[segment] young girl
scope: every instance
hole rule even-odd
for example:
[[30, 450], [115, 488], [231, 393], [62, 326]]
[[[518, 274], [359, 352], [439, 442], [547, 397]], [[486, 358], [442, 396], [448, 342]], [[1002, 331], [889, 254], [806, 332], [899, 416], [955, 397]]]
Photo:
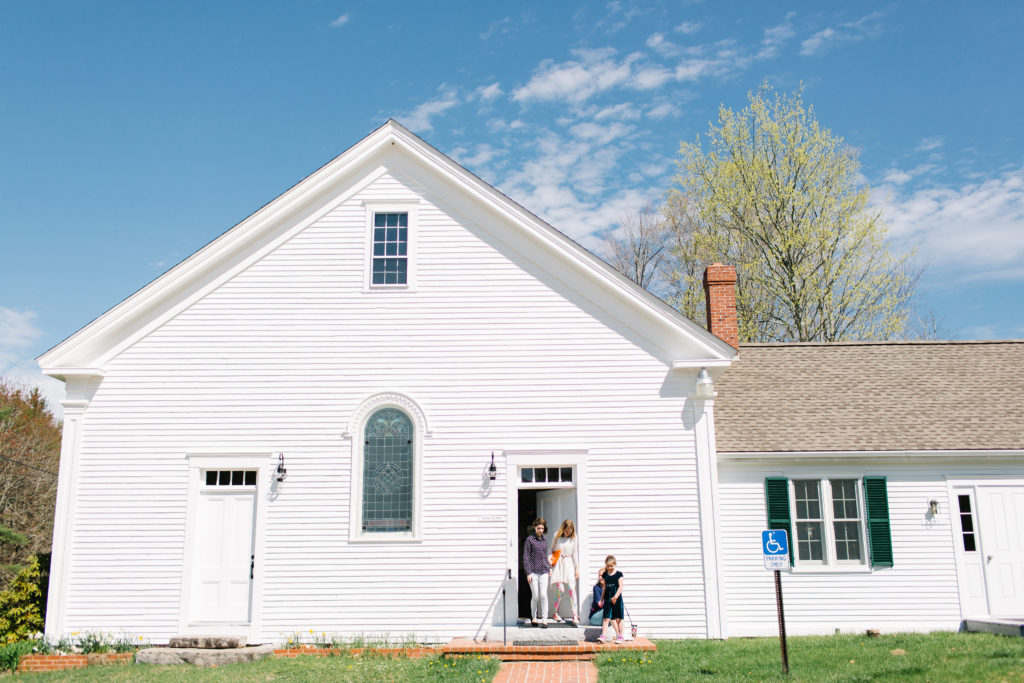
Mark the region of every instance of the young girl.
[[607, 633], [610, 620], [614, 620], [614, 626], [617, 634], [616, 643], [623, 643], [624, 639], [622, 630], [623, 608], [621, 596], [624, 583], [623, 574], [616, 570], [616, 558], [611, 555], [606, 557], [603, 573], [604, 585], [602, 632], [598, 640], [603, 643], [607, 641]]
[[572, 609], [572, 622], [574, 626], [579, 626], [579, 620], [574, 589], [576, 581], [579, 577], [577, 540], [574, 524], [571, 520], [565, 519], [561, 525], [553, 540], [552, 553], [558, 552], [559, 554], [551, 573], [551, 581], [557, 587], [557, 598], [554, 605], [552, 619], [556, 622], [562, 621], [558, 612], [564, 594], [567, 590]]
[[540, 617], [539, 625], [543, 628], [547, 628], [548, 593], [550, 565], [544, 533], [546, 529], [546, 521], [542, 518], [538, 518], [533, 522], [534, 534], [529, 536], [524, 543], [523, 552], [523, 565], [531, 590], [532, 595], [530, 617], [533, 625], [537, 626]]

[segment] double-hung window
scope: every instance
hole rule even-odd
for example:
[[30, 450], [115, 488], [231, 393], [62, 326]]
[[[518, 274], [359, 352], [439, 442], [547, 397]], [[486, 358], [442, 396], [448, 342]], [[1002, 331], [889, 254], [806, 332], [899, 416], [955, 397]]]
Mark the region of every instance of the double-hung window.
[[795, 479], [792, 483], [792, 497], [795, 514], [796, 538], [795, 548], [797, 563], [802, 564], [834, 565], [847, 564], [860, 565], [864, 562], [862, 516], [856, 479]]
[[373, 217], [371, 271], [371, 286], [399, 285], [407, 285], [409, 278], [409, 212], [374, 212]]
[[765, 480], [769, 528], [786, 530], [791, 539], [790, 547], [794, 564], [797, 568], [854, 568], [864, 566], [893, 566], [885, 477], [843, 478], [796, 478], [770, 477]]

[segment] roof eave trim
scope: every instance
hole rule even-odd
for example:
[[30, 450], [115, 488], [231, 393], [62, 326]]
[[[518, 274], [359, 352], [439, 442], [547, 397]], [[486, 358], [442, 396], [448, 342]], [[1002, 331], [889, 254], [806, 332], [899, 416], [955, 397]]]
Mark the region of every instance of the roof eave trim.
[[88, 378], [101, 378], [105, 377], [106, 371], [100, 368], [47, 368], [45, 367], [41, 369], [43, 374], [65, 382], [69, 379]]
[[750, 461], [778, 459], [895, 458], [939, 457], [944, 458], [967, 457], [971, 458], [982, 457], [1024, 457], [1024, 449], [937, 449], [935, 450], [867, 450], [805, 451], [746, 451], [718, 452], [718, 460], [746, 460]]

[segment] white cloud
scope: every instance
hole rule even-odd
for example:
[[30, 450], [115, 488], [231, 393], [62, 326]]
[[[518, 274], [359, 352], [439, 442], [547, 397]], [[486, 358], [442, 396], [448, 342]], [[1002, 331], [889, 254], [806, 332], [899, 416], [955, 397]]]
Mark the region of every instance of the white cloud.
[[483, 31], [479, 36], [481, 40], [487, 40], [492, 38], [497, 35], [503, 36], [507, 36], [511, 34], [513, 29], [513, 25], [511, 17], [505, 17], [502, 19], [491, 23], [487, 30]]
[[673, 72], [659, 66], [657, 67], [646, 67], [638, 70], [634, 75], [631, 87], [640, 90], [649, 90], [657, 88], [674, 78]]
[[701, 59], [691, 59], [681, 63], [676, 67], [675, 74], [678, 81], [695, 81], [705, 76], [719, 71], [722, 64], [711, 60]]
[[896, 168], [893, 168], [887, 171], [883, 179], [884, 183], [889, 183], [897, 185], [901, 185], [911, 180], [913, 176], [909, 173]]
[[575, 103], [581, 103], [596, 94], [628, 82], [632, 75], [632, 65], [641, 57], [635, 53], [620, 61], [615, 58], [615, 49], [579, 49], [572, 52], [578, 59], [560, 63], [545, 59], [537, 68], [527, 84], [513, 91], [513, 99], [524, 103], [532, 101], [563, 100]]
[[24, 347], [29, 345], [41, 335], [41, 331], [35, 326], [34, 321], [36, 314], [31, 311], [20, 312], [0, 305], [0, 349], [11, 349]]
[[516, 119], [510, 122], [500, 118], [495, 118], [487, 121], [487, 128], [493, 132], [512, 132], [521, 130], [526, 128], [526, 123], [520, 119]]
[[675, 32], [687, 35], [691, 35], [698, 32], [703, 26], [702, 22], [686, 21], [673, 28]]
[[596, 121], [606, 120], [610, 118], [625, 119], [634, 119], [639, 118], [640, 114], [637, 106], [629, 102], [625, 102], [606, 107], [594, 113], [593, 118]]
[[827, 28], [817, 32], [801, 43], [800, 55], [807, 56], [816, 54], [837, 35], [837, 31], [832, 28]]
[[36, 314], [31, 311], [18, 311], [0, 305], [0, 376], [30, 386], [38, 386], [46, 397], [52, 410], [59, 416], [63, 413], [58, 402], [64, 398], [63, 383], [55, 379], [42, 374], [37, 364], [28, 353], [29, 347], [41, 337], [42, 333], [35, 325]]
[[350, 22], [350, 15], [347, 13], [345, 13], [336, 18], [335, 20], [331, 21], [329, 25], [334, 28], [338, 28], [343, 26]]
[[586, 140], [591, 140], [595, 142], [599, 145], [606, 145], [611, 142], [627, 135], [634, 130], [633, 126], [619, 122], [614, 122], [607, 125], [603, 125], [592, 122], [583, 122], [571, 127], [570, 131], [575, 137]]
[[665, 57], [674, 57], [680, 54], [680, 48], [675, 44], [665, 39], [664, 35], [660, 32], [656, 32], [649, 37], [646, 41], [645, 45]]
[[474, 96], [487, 103], [503, 94], [499, 83], [495, 82], [487, 86], [478, 87], [474, 92]]
[[477, 144], [475, 150], [471, 153], [466, 148], [458, 148], [452, 153], [452, 157], [464, 166], [479, 167], [488, 163], [496, 157], [506, 154], [508, 150], [499, 150], [486, 143]]
[[921, 142], [915, 149], [915, 151], [922, 152], [937, 149], [944, 145], [944, 137], [940, 136], [929, 138], [922, 138]]
[[933, 260], [937, 266], [969, 265], [982, 267], [984, 278], [1019, 278], [1024, 274], [1024, 167], [1006, 171], [979, 182], [973, 182], [960, 187], [934, 186], [921, 188], [901, 194], [897, 188], [882, 186], [879, 191], [893, 193], [885, 207], [885, 212], [895, 238], [909, 245], [919, 245], [922, 255]]
[[782, 23], [774, 27], [770, 27], [764, 31], [764, 36], [761, 42], [761, 46], [756, 55], [757, 59], [765, 59], [777, 56], [782, 45], [792, 37], [795, 33], [790, 21], [796, 13], [790, 12]]
[[675, 106], [666, 102], [651, 107], [646, 113], [647, 117], [658, 120], [665, 118], [675, 111]]
[[882, 30], [879, 20], [884, 13], [877, 11], [866, 15], [853, 22], [841, 23], [833, 27], [827, 27], [815, 33], [801, 43], [800, 55], [805, 56], [811, 56], [820, 54], [840, 44], [858, 42], [866, 38], [878, 35]]
[[458, 105], [459, 101], [455, 89], [442, 85], [440, 89], [442, 91], [440, 96], [419, 105], [400, 119], [403, 124], [410, 129], [417, 132], [431, 131], [433, 127], [431, 119]]
[[[617, 121], [603, 127], [586, 121], [571, 129], [572, 137], [567, 137], [548, 130], [532, 141], [524, 142], [523, 147], [533, 156], [499, 183], [503, 191], [573, 238], [585, 240], [587, 235], [614, 225], [624, 211], [634, 210], [643, 203], [649, 189], [621, 188], [621, 182], [628, 173], [622, 167], [622, 156], [632, 148], [621, 136], [629, 134], [620, 126], [630, 127]], [[600, 140], [617, 136], [617, 140], [607, 143]]]

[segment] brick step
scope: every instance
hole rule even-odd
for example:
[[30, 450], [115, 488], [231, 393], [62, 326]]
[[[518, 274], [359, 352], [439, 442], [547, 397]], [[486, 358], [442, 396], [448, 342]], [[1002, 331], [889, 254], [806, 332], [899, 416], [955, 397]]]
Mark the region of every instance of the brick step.
[[440, 648], [440, 653], [448, 656], [463, 655], [477, 655], [492, 656], [504, 661], [586, 661], [593, 660], [597, 654], [605, 652], [656, 652], [656, 646], [645, 638], [638, 638], [619, 645], [580, 641], [570, 644], [564, 643], [545, 645], [532, 644], [528, 645], [505, 644], [501, 642], [476, 641], [468, 639], [455, 639]]
[[594, 661], [596, 655], [592, 654], [562, 654], [558, 655], [552, 654], [523, 654], [503, 653], [494, 656], [502, 662], [561, 662], [584, 661]]

